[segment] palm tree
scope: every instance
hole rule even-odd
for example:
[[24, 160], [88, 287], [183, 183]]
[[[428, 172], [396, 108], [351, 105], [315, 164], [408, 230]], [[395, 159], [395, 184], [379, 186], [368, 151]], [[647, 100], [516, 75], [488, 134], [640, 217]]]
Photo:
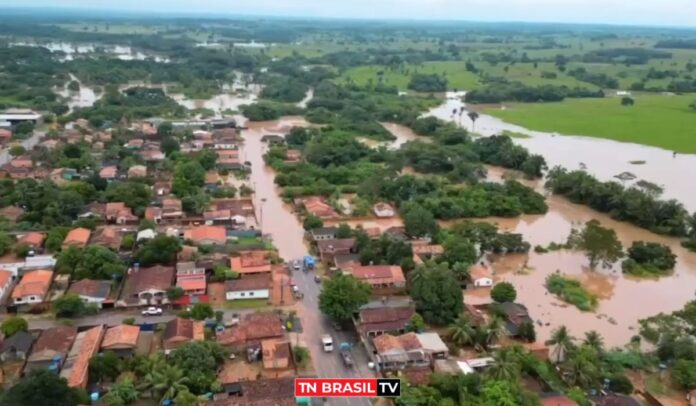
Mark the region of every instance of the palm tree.
[[164, 392], [161, 401], [168, 399], [174, 399], [176, 395], [179, 391], [188, 390], [184, 383], [188, 383], [188, 378], [180, 368], [174, 366], [168, 365], [157, 374], [157, 383], [155, 388]]
[[497, 380], [503, 380], [511, 382], [516, 382], [519, 377], [521, 369], [520, 365], [518, 361], [517, 351], [507, 348], [499, 350], [493, 354], [494, 363], [487, 369], [486, 374], [489, 378]]
[[138, 399], [139, 393], [131, 379], [125, 379], [121, 381], [113, 384], [104, 399], [105, 403], [109, 405], [123, 405], [131, 403]]
[[599, 360], [596, 351], [589, 346], [583, 344], [567, 361], [563, 366], [568, 382], [572, 385], [588, 389], [594, 387], [600, 379]]
[[142, 388], [162, 394], [162, 397], [160, 403], [165, 400], [173, 400], [179, 391], [187, 390], [186, 384], [188, 380], [183, 371], [177, 367], [169, 364], [166, 364], [159, 369], [150, 373], [144, 377]]
[[486, 345], [487, 347], [498, 341], [504, 337], [505, 333], [505, 325], [503, 321], [500, 317], [492, 317], [488, 323], [485, 328], [487, 338], [486, 341]]
[[559, 363], [564, 360], [568, 352], [572, 350], [574, 346], [573, 343], [573, 337], [569, 333], [565, 326], [561, 326], [552, 332], [551, 339], [546, 341], [546, 345], [554, 345], [553, 355], [555, 353], [556, 363]]
[[454, 343], [461, 347], [470, 344], [474, 344], [474, 337], [476, 330], [472, 326], [470, 320], [464, 315], [460, 315], [449, 327], [449, 334]]
[[599, 353], [603, 353], [604, 348], [603, 338], [597, 331], [593, 330], [585, 333], [585, 338], [583, 344], [595, 349]]
[[468, 116], [472, 122], [472, 131], [476, 130], [475, 129], [475, 123], [478, 118], [479, 118], [479, 114], [475, 111], [471, 111], [467, 113]]

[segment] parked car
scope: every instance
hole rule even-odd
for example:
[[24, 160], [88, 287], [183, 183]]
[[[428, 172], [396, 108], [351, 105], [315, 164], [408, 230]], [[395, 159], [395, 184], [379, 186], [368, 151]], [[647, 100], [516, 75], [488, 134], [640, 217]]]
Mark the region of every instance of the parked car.
[[162, 309], [157, 307], [151, 306], [153, 307], [149, 307], [141, 312], [142, 316], [151, 316], [162, 315]]
[[301, 268], [301, 264], [300, 260], [295, 260], [293, 264], [293, 268], [295, 271], [299, 271]]

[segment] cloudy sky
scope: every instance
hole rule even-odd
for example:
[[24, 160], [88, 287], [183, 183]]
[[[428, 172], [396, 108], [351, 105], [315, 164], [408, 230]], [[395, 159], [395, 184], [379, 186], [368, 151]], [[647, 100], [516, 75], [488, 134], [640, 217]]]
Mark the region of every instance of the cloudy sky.
[[0, 6], [25, 7], [52, 7], [134, 11], [183, 13], [248, 14], [253, 15], [333, 17], [352, 18], [435, 19], [481, 21], [579, 22], [590, 23], [635, 24], [696, 27], [696, 0], [455, 0], [95, 0], [0, 0]]

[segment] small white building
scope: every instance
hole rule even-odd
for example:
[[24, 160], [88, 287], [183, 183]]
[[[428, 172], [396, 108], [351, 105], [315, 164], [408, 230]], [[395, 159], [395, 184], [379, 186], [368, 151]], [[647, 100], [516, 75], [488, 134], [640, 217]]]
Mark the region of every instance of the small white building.
[[394, 208], [390, 205], [381, 201], [373, 206], [373, 210], [376, 216], [380, 218], [387, 218], [394, 217], [396, 213]]
[[494, 282], [491, 271], [488, 267], [484, 265], [479, 264], [473, 266], [470, 270], [470, 278], [472, 283], [474, 287], [492, 287]]
[[155, 230], [151, 229], [146, 229], [138, 232], [137, 236], [136, 241], [149, 240], [153, 239], [155, 238], [157, 234]]
[[230, 280], [225, 283], [226, 295], [226, 300], [230, 301], [234, 300], [255, 299], [269, 299], [272, 282], [269, 275], [253, 275], [234, 280]]

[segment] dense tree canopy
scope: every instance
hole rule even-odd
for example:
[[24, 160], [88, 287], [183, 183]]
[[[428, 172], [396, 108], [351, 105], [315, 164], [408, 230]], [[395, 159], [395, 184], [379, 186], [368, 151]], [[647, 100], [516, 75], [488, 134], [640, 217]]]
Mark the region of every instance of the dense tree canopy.
[[351, 320], [354, 313], [358, 311], [361, 306], [367, 303], [372, 293], [370, 286], [349, 275], [340, 274], [335, 276], [323, 283], [321, 292], [319, 296], [319, 307], [322, 312], [334, 321], [341, 323]]

